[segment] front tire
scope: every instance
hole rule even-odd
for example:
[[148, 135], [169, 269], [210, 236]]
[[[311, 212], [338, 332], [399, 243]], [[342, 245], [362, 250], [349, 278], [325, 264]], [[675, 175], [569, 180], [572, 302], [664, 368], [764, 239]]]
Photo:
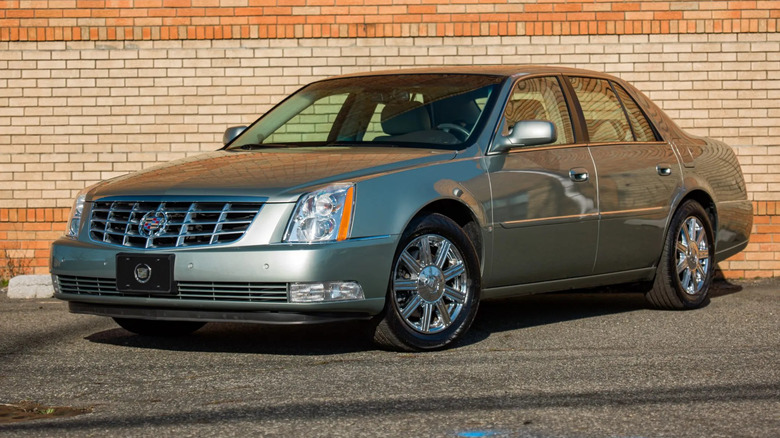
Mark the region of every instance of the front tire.
[[653, 307], [661, 309], [691, 309], [701, 307], [709, 302], [709, 291], [714, 271], [714, 236], [710, 217], [700, 204], [692, 200], [688, 200], [679, 207], [672, 219], [652, 289], [646, 295], [647, 300]]
[[194, 321], [176, 321], [154, 320], [135, 319], [125, 318], [113, 318], [117, 324], [126, 330], [136, 334], [147, 336], [157, 336], [162, 337], [187, 335], [192, 333], [203, 327], [207, 323]]
[[479, 302], [480, 284], [479, 263], [474, 245], [463, 230], [452, 220], [440, 214], [431, 214], [414, 220], [402, 236], [394, 259], [385, 308], [375, 329], [374, 340], [380, 346], [393, 350], [420, 351], [444, 348], [468, 330], [476, 314]]

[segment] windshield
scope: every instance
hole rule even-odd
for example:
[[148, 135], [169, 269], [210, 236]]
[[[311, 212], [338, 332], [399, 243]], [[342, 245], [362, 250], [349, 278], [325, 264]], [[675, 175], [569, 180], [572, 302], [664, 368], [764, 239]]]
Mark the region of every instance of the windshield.
[[460, 149], [479, 131], [488, 99], [504, 78], [495, 76], [452, 74], [411, 74], [344, 78], [316, 82], [300, 90], [268, 113], [230, 144], [228, 150], [283, 146], [381, 145]]

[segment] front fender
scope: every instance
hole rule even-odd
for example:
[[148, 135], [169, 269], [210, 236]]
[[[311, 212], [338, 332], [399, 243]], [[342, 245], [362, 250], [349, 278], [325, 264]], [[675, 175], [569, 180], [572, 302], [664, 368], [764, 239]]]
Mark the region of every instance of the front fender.
[[483, 227], [488, 221], [488, 213], [490, 205], [490, 190], [485, 170], [480, 157], [469, 157], [379, 176], [358, 182], [352, 233], [352, 238], [401, 234], [413, 217], [428, 205], [439, 200], [450, 199], [466, 205]]

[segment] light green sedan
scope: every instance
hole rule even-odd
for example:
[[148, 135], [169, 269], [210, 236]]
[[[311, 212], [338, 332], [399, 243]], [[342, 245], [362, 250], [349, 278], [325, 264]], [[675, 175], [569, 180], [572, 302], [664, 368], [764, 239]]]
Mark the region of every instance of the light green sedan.
[[482, 299], [631, 282], [641, 284], [652, 307], [684, 310], [706, 305], [716, 263], [746, 248], [753, 213], [734, 151], [721, 142], [687, 135], [638, 90], [621, 80], [605, 74], [565, 68], [496, 66], [393, 71], [336, 77], [306, 85], [249, 126], [227, 129], [222, 149], [102, 182], [83, 191], [76, 200], [65, 235], [52, 245], [51, 268], [57, 298], [69, 301], [70, 312], [110, 316], [127, 330], [147, 336], [191, 333], [211, 320], [290, 324], [364, 318], [380, 347], [403, 350], [430, 350], [448, 346], [469, 329]]

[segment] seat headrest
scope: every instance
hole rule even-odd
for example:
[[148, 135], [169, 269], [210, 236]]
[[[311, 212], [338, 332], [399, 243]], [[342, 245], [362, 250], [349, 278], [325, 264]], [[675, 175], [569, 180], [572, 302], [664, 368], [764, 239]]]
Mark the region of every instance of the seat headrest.
[[400, 102], [391, 102], [386, 105], [381, 114], [381, 123], [383, 131], [389, 135], [400, 135], [412, 132], [432, 129], [430, 118], [426, 110], [421, 103], [412, 101], [402, 101]]

